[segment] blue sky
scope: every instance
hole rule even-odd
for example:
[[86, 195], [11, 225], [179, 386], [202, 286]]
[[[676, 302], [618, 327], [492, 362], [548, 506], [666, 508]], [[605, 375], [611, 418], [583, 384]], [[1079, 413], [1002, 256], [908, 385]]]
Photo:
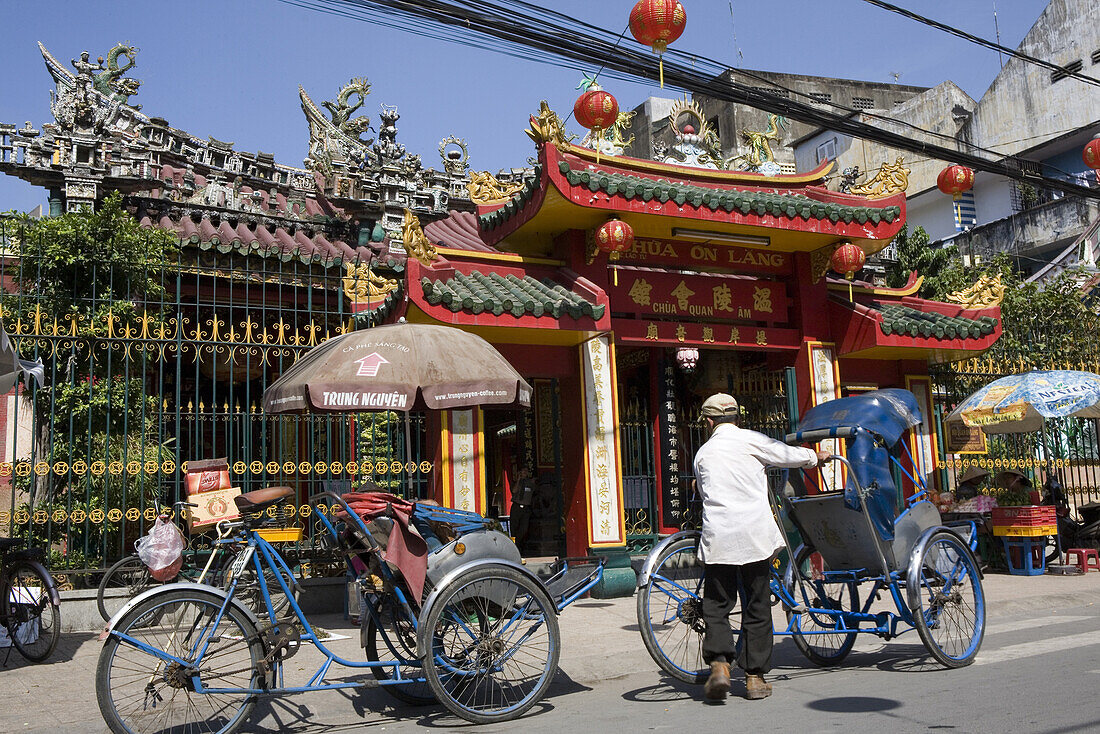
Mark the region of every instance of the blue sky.
[[[133, 75], [144, 82], [133, 102], [197, 137], [234, 141], [238, 150], [272, 152], [279, 163], [300, 166], [307, 149], [308, 129], [296, 93], [300, 83], [316, 102], [331, 98], [351, 77], [366, 76], [374, 86], [363, 111], [377, 124], [380, 103], [399, 106], [398, 139], [429, 166], [439, 168], [438, 145], [449, 134], [467, 140], [473, 169], [494, 171], [524, 165], [534, 148], [522, 130], [542, 98], [563, 115], [571, 110], [577, 82], [597, 65], [565, 70], [311, 11], [272, 0], [100, 1], [94, 3], [54, 0], [47, 10], [37, 2], [6, 2], [4, 40], [0, 48], [0, 123], [49, 122], [50, 80], [35, 43], [40, 40], [63, 64], [88, 49], [93, 59], [121, 40], [141, 48]], [[996, 53], [856, 0], [734, 0], [732, 18], [729, 0], [686, 0], [688, 27], [674, 47], [742, 68], [887, 82], [898, 72], [902, 84], [933, 86], [949, 78], [977, 100], [1000, 69]], [[936, 1], [900, 0], [896, 4], [983, 37], [994, 39], [993, 0]], [[633, 0], [549, 0], [547, 6], [616, 32], [624, 28]], [[996, 0], [1002, 45], [1015, 48], [1046, 5], [1046, 0]], [[28, 210], [45, 201], [45, 192], [8, 175], [0, 178], [0, 210]], [[605, 85], [628, 110], [650, 95], [677, 96], [682, 90], [659, 90], [655, 84], [612, 81]]]

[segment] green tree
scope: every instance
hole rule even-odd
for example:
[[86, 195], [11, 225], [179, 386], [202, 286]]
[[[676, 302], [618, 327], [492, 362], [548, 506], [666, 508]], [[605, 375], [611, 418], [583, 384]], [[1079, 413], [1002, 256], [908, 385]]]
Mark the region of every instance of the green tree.
[[[96, 212], [82, 211], [38, 220], [22, 219], [6, 231], [18, 257], [12, 276], [15, 288], [0, 296], [4, 325], [16, 338], [25, 357], [33, 349], [46, 365], [47, 384], [34, 393], [35, 461], [55, 466], [60, 462], [73, 468], [66, 472], [16, 474], [16, 488], [24, 493], [29, 509], [90, 511], [137, 505], [142, 493], [151, 494], [155, 484], [146, 480], [143, 472], [113, 472], [106, 469], [173, 458], [157, 431], [161, 397], [148, 389], [147, 374], [157, 350], [112, 340], [122, 332], [154, 334], [166, 322], [161, 310], [176, 268], [176, 239], [166, 231], [143, 229], [123, 206], [120, 194], [106, 196]], [[118, 526], [111, 522], [72, 524], [69, 548], [87, 547], [93, 556], [103, 536]]]
[[898, 256], [898, 262], [888, 269], [886, 274], [888, 287], [899, 288], [906, 284], [911, 272], [915, 271], [925, 279], [920, 292], [923, 297], [934, 299], [946, 294], [940, 282], [940, 278], [944, 271], [955, 262], [957, 251], [954, 245], [941, 248], [929, 248], [929, 236], [923, 228], [917, 225], [910, 234], [909, 225], [904, 225], [894, 240]]

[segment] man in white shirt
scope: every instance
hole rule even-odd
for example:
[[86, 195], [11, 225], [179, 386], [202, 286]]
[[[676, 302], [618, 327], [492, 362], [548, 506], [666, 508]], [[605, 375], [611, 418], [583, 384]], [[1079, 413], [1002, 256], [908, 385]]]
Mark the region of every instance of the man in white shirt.
[[[704, 692], [709, 701], [723, 701], [730, 687], [730, 664], [735, 661], [745, 672], [748, 699], [760, 699], [771, 695], [771, 687], [762, 676], [770, 670], [773, 638], [769, 582], [771, 562], [784, 541], [774, 518], [768, 498], [766, 467], [814, 467], [830, 457], [829, 452], [800, 447], [793, 447], [759, 433], [737, 427], [738, 403], [732, 396], [718, 392], [704, 401], [701, 412], [712, 434], [694, 458], [694, 471], [703, 504], [702, 536], [699, 548], [699, 560], [706, 565], [702, 611], [706, 625], [702, 653], [711, 670]], [[741, 623], [742, 646], [737, 655], [728, 617], [740, 594], [742, 602]]]

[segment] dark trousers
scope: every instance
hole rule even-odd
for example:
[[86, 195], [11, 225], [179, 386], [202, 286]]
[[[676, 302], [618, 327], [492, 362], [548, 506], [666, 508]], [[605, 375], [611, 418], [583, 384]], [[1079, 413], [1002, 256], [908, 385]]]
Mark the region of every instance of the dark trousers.
[[[734, 662], [748, 674], [761, 675], [770, 670], [773, 644], [773, 634], [770, 591], [769, 587], [771, 559], [741, 565], [706, 564], [702, 608], [705, 626], [702, 650], [704, 660], [708, 665], [714, 661]], [[741, 648], [736, 652], [728, 617], [739, 598], [741, 602]]]

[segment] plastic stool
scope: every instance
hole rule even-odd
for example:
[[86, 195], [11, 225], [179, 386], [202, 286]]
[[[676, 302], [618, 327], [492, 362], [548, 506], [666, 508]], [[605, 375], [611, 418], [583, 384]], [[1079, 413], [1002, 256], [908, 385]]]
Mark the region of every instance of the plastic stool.
[[[1066, 565], [1076, 565], [1082, 573], [1086, 573], [1090, 568], [1100, 571], [1100, 553], [1096, 549], [1088, 548], [1074, 548], [1065, 550], [1065, 561]], [[1071, 555], [1075, 557], [1075, 561], [1070, 560]]]
[[1016, 537], [1004, 536], [1002, 540], [1004, 544], [1009, 573], [1016, 575], [1043, 575], [1045, 571], [1045, 538]]

